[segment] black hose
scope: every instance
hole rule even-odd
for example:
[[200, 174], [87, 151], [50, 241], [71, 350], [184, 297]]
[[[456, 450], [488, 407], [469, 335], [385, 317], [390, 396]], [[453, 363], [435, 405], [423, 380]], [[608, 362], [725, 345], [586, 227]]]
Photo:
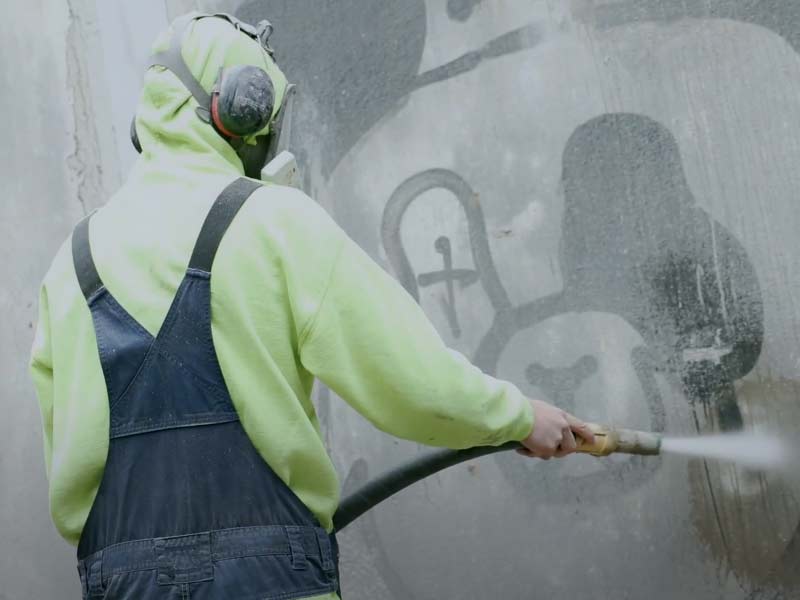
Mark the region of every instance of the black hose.
[[353, 521], [384, 500], [405, 488], [433, 474], [457, 464], [491, 454], [520, 448], [520, 442], [510, 442], [500, 446], [479, 447], [462, 450], [442, 450], [424, 455], [385, 473], [346, 497], [341, 503], [333, 519], [334, 529], [339, 532]]

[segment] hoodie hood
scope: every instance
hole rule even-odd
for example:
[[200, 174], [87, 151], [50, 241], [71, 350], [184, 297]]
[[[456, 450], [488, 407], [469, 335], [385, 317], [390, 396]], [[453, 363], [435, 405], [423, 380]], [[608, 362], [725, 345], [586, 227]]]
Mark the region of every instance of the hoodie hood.
[[[235, 175], [243, 175], [244, 169], [241, 160], [229, 143], [216, 132], [213, 126], [202, 121], [195, 112], [198, 105], [191, 93], [172, 72], [164, 67], [155, 65], [148, 68], [136, 113], [136, 128], [143, 150], [138, 168], [163, 170], [169, 168]], [[188, 68], [204, 89], [210, 93], [221, 69], [237, 65], [252, 65], [264, 69], [271, 78], [275, 92], [274, 117], [282, 104], [287, 87], [287, 79], [272, 58], [256, 41], [238, 30], [225, 19], [210, 16], [193, 21], [186, 31], [182, 47], [182, 56]], [[159, 35], [152, 48], [154, 54], [168, 48], [173, 35], [173, 25]], [[257, 137], [269, 133], [269, 124], [256, 134], [244, 139], [245, 143], [252, 145]]]

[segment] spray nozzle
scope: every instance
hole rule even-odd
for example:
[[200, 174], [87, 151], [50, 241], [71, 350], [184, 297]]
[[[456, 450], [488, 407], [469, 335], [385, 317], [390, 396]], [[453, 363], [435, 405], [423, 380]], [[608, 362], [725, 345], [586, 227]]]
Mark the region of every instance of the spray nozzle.
[[607, 456], [613, 453], [621, 453], [643, 455], [659, 455], [661, 450], [661, 436], [655, 433], [626, 429], [618, 429], [596, 424], [589, 424], [595, 436], [594, 443], [590, 444], [582, 440], [577, 440], [577, 452], [590, 454], [596, 456]]

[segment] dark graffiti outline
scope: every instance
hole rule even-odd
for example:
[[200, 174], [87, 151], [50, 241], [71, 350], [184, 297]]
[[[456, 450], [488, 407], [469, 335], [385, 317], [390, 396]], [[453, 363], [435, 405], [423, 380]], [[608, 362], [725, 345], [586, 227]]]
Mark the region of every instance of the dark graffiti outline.
[[418, 283], [420, 287], [425, 287], [440, 283], [445, 283], [446, 289], [446, 296], [440, 298], [440, 303], [445, 314], [454, 337], [458, 338], [461, 334], [461, 329], [456, 308], [454, 282], [458, 281], [462, 290], [478, 281], [479, 275], [476, 270], [454, 268], [452, 262], [452, 250], [450, 241], [447, 236], [440, 236], [434, 243], [435, 251], [443, 256], [443, 270], [420, 274], [417, 278]]
[[[382, 235], [387, 256], [402, 284], [419, 300], [413, 273], [398, 233], [407, 207], [425, 191], [438, 187], [451, 190], [465, 209], [474, 263], [495, 312], [494, 321], [473, 355], [473, 362], [487, 373], [495, 373], [502, 350], [516, 333], [548, 318], [571, 312], [600, 311], [619, 315], [644, 337], [647, 346], [634, 348], [630, 358], [650, 411], [652, 430], [664, 431], [666, 416], [655, 373], [663, 373], [669, 386], [683, 391], [695, 415], [701, 409], [723, 428], [737, 428], [742, 425], [733, 382], [748, 373], [757, 361], [763, 338], [763, 305], [756, 275], [745, 251], [732, 234], [696, 205], [683, 175], [676, 143], [666, 128], [641, 115], [609, 113], [584, 124], [644, 129], [644, 138], [662, 158], [657, 164], [674, 178], [670, 187], [680, 200], [677, 205], [660, 203], [653, 219], [657, 226], [680, 216], [682, 228], [670, 247], [656, 231], [654, 239], [644, 242], [642, 261], [620, 269], [654, 273], [646, 288], [620, 286], [623, 292], [646, 299], [658, 313], [636, 311], [636, 306], [620, 307], [596, 285], [596, 280], [580, 278], [586, 270], [579, 253], [559, 254], [566, 273], [562, 291], [516, 307], [510, 304], [494, 267], [482, 212], [467, 201], [477, 195], [457, 174], [438, 168], [409, 177], [393, 193], [384, 212]], [[590, 474], [580, 483], [592, 486], [594, 497], [618, 495], [620, 481], [629, 489], [642, 484], [659, 465], [657, 461], [639, 465], [631, 460], [611, 487], [602, 488], [611, 479], [605, 472]], [[519, 471], [521, 463], [501, 456], [496, 459], [513, 484], [532, 479]], [[592, 226], [587, 222], [571, 222], [571, 213], [566, 207], [562, 229], [562, 247], [571, 225], [573, 234]], [[647, 253], [648, 244], [656, 244], [659, 254]], [[653, 327], [646, 322], [654, 318], [661, 323]], [[695, 241], [700, 239], [711, 239], [710, 246]], [[723, 525], [717, 516], [720, 532], [724, 536]], [[565, 177], [569, 177], [565, 150]], [[635, 206], [630, 220], [636, 224]], [[524, 489], [524, 495], [529, 498], [532, 489]], [[525, 373], [535, 373], [534, 364]], [[576, 163], [586, 165], [585, 157]], [[707, 473], [709, 490], [713, 487]]]
[[[439, 188], [450, 191], [461, 205], [466, 215], [471, 252], [481, 285], [495, 311], [495, 317], [489, 330], [482, 339], [473, 357], [473, 362], [486, 373], [497, 373], [497, 363], [505, 347], [514, 335], [550, 317], [569, 312], [563, 294], [555, 294], [518, 307], [513, 306], [496, 269], [489, 245], [484, 215], [478, 200], [478, 196], [464, 178], [450, 170], [438, 168], [420, 172], [404, 180], [392, 194], [385, 207], [381, 229], [384, 248], [388, 259], [399, 281], [416, 300], [420, 301], [417, 280], [402, 242], [401, 229], [402, 219], [410, 205], [427, 191]], [[601, 471], [576, 478], [581, 485], [594, 485], [599, 496], [604, 489], [607, 494], [619, 493], [619, 483], [609, 486], [608, 470], [627, 476], [618, 478], [627, 489], [633, 489], [646, 481], [660, 465], [660, 460], [643, 461], [640, 457], [630, 457], [627, 461], [603, 463], [604, 467]], [[664, 431], [664, 410], [663, 401], [656, 387], [642, 385], [643, 389], [653, 391], [646, 398], [652, 417], [651, 426], [654, 431]], [[513, 485], [518, 485], [520, 468], [527, 469], [520, 461], [506, 456], [498, 456], [494, 458]], [[639, 381], [651, 377], [651, 362], [636, 363], [638, 354], [631, 357]], [[524, 493], [529, 495], [531, 488], [525, 487]]]
[[[302, 22], [295, 31], [278, 28], [278, 35], [288, 34], [279, 46], [284, 48], [288, 40], [300, 46], [287, 54], [287, 58], [298, 61], [302, 72], [314, 70], [307, 65], [323, 65], [333, 76], [326, 78], [311, 77], [304, 87], [313, 94], [317, 92], [319, 105], [328, 110], [321, 119], [326, 124], [342, 121], [341, 130], [328, 131], [320, 143], [326, 145], [322, 163], [322, 172], [327, 175], [347, 151], [378, 119], [392, 110], [398, 101], [416, 89], [469, 72], [488, 59], [502, 55], [491, 51], [491, 42], [481, 49], [464, 54], [450, 62], [422, 73], [418, 73], [425, 32], [424, 3], [404, 3], [404, 45], [409, 60], [402, 60], [396, 56], [380, 71], [386, 84], [363, 95], [355, 82], [363, 82], [369, 78], [352, 78], [342, 65], [349, 61], [322, 61], [309, 56], [302, 40], [306, 25]], [[797, 50], [800, 46], [800, 11], [792, 8], [792, 0], [765, 0], [761, 2], [746, 0], [707, 0], [701, 3], [667, 2], [660, 0], [633, 0], [600, 6], [594, 24], [598, 28], [611, 27], [633, 22], [668, 21], [680, 18], [725, 18], [763, 26], [781, 35]], [[660, 348], [649, 348], [645, 350], [660, 357], [649, 359], [650, 370], [643, 371], [646, 382], [658, 372], [656, 365], [673, 378], [678, 377], [677, 387], [686, 387], [691, 393], [686, 394], [697, 410], [703, 410], [721, 401], [731, 407], [735, 405], [735, 393], [731, 384], [713, 394], [698, 388], [704, 382], [701, 375], [696, 382], [676, 357], [667, 355]], [[697, 353], [697, 368], [703, 374], [714, 371], [713, 379], [721, 381], [730, 377], [735, 370], [726, 368], [723, 359], [728, 353], [721, 354], [716, 366]], [[480, 0], [448, 0], [447, 8], [450, 17], [462, 21], [471, 18]], [[517, 46], [514, 50], [514, 32], [506, 34], [508, 53], [524, 49], [519, 42], [532, 41], [538, 33], [532, 25], [517, 30]], [[358, 120], [344, 120], [346, 113], [336, 101], [332, 101], [328, 96], [358, 102]], [[548, 303], [560, 303], [564, 306], [581, 306], [574, 298], [551, 298], [535, 307], [545, 311]], [[247, 2], [242, 6], [254, 11], [257, 4], [263, 6], [267, 17], [275, 3]], [[704, 348], [702, 344], [693, 344], [690, 348], [711, 349], [728, 348], [726, 344], [716, 344]], [[303, 13], [297, 6], [297, 0], [292, 0], [290, 12]], [[327, 32], [343, 27], [333, 21]], [[498, 311], [497, 322], [510, 318]], [[418, 46], [420, 51], [415, 55], [407, 50]], [[701, 270], [696, 270], [698, 281], [704, 276]], [[290, 3], [286, 0], [277, 4], [289, 7]], [[317, 78], [321, 88], [315, 88], [313, 83]], [[316, 144], [321, 139], [316, 135], [311, 138]], [[340, 20], [352, 23], [346, 15]], [[425, 286], [420, 278], [415, 284]], [[385, 566], [391, 565], [387, 557]], [[474, 362], [481, 362], [477, 355]]]
[[500, 35], [494, 38], [479, 48], [468, 52], [446, 63], [417, 75], [408, 93], [429, 85], [453, 78], [471, 71], [487, 60], [530, 49], [540, 44], [543, 38], [541, 28], [534, 24], [529, 24]]
[[401, 183], [391, 195], [384, 210], [381, 228], [381, 233], [387, 256], [401, 285], [419, 302], [419, 291], [416, 278], [402, 243], [400, 225], [408, 208], [416, 198], [430, 190], [440, 188], [451, 192], [461, 205], [467, 218], [472, 256], [481, 285], [495, 310], [501, 312], [511, 308], [511, 303], [497, 273], [490, 250], [483, 212], [476, 193], [462, 177], [448, 169], [429, 169], [412, 176]]

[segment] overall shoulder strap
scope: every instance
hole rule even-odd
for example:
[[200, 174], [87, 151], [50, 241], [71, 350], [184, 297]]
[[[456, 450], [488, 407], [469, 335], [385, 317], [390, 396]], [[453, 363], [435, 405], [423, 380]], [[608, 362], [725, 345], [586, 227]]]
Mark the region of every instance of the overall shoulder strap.
[[256, 189], [262, 187], [262, 183], [246, 178], [239, 178], [225, 188], [213, 204], [203, 224], [189, 263], [189, 268], [210, 273], [217, 250], [224, 235], [234, 218], [244, 203]]
[[92, 256], [89, 238], [89, 223], [93, 213], [80, 221], [74, 229], [72, 237], [72, 249], [73, 263], [81, 290], [87, 301], [102, 288], [104, 285], [98, 273]]

